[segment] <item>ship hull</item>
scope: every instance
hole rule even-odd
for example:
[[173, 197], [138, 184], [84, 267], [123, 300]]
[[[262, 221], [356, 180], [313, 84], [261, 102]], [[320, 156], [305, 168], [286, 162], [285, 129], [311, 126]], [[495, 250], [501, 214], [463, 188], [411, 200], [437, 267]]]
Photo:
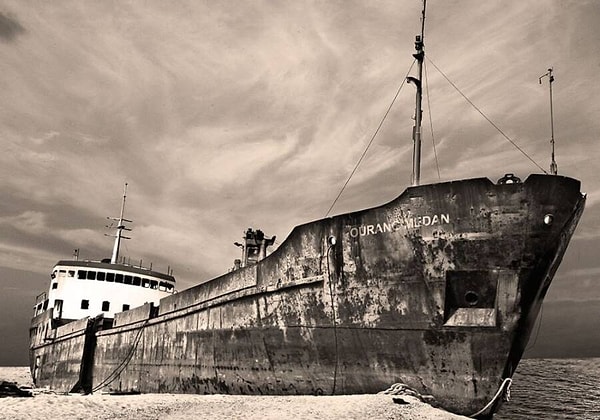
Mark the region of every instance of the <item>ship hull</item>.
[[[31, 361], [36, 383], [69, 392], [76, 384], [87, 392], [110, 389], [115, 391], [258, 394], [346, 394], [379, 392], [400, 381], [423, 394], [431, 395], [436, 404], [455, 413], [489, 415], [499, 407], [499, 387], [512, 376], [521, 357], [546, 292], [582, 212], [585, 200], [579, 191], [579, 181], [564, 177], [532, 175], [523, 183], [497, 185], [484, 178], [408, 188], [400, 197], [382, 206], [297, 226], [275, 252], [255, 265], [245, 267], [161, 300], [158, 310], [147, 305], [116, 315], [113, 328], [103, 330], [98, 322], [81, 322], [78, 340], [56, 330], [50, 340], [41, 341], [38, 328], [32, 334]], [[60, 367], [67, 354], [81, 355], [81, 369]], [[58, 348], [73, 343], [73, 352]]]

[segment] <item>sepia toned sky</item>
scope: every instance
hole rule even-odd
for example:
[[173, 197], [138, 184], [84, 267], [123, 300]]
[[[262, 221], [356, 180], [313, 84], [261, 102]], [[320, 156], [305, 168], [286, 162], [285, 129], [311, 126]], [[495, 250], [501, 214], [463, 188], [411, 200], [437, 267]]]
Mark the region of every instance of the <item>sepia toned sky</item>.
[[[121, 254], [165, 272], [170, 265], [182, 289], [227, 271], [240, 252], [233, 244], [247, 227], [259, 228], [282, 241], [295, 225], [324, 217], [375, 131], [413, 61], [414, 35], [419, 32], [421, 1], [238, 1], [4, 1], [0, 1], [0, 279], [2, 290], [1, 304], [30, 307], [32, 296], [47, 289], [47, 276], [56, 260], [70, 258], [76, 247], [84, 259], [110, 258], [112, 244], [105, 216], [118, 216], [124, 182], [129, 184], [126, 217], [135, 221]], [[600, 172], [597, 167], [600, 157], [600, 2], [593, 0], [492, 1], [460, 0], [428, 0], [425, 40], [428, 100], [422, 105], [425, 112], [422, 183], [483, 176], [496, 180], [509, 171], [523, 178], [542, 171], [505, 139], [446, 82], [435, 66], [546, 171], [550, 162], [550, 128], [548, 78], [537, 79], [553, 66], [556, 151], [559, 173], [580, 179], [588, 198], [586, 211], [550, 291], [549, 300], [600, 298]], [[336, 214], [382, 204], [398, 196], [410, 182], [414, 85], [405, 85], [362, 163], [331, 213]], [[434, 134], [440, 177], [436, 169], [430, 125]]]

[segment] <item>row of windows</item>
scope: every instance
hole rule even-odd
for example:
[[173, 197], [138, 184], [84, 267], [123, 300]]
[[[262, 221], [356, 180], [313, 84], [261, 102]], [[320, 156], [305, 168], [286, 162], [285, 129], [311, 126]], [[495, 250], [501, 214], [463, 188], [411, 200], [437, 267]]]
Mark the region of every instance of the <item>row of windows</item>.
[[[81, 302], [81, 306], [80, 307], [85, 310], [89, 309], [89, 300], [85, 299], [84, 298]], [[110, 302], [108, 301], [103, 301], [102, 304], [102, 311], [109, 311], [110, 309]], [[126, 311], [130, 309], [130, 305], [128, 304], [123, 304], [122, 307], [122, 311]]]
[[[77, 278], [83, 280], [92, 280], [112, 282], [144, 287], [167, 292], [172, 292], [174, 288], [173, 284], [167, 282], [159, 281], [137, 276], [126, 275], [119, 273], [98, 271], [78, 270], [77, 273]], [[71, 277], [75, 277], [75, 271], [71, 270], [61, 270], [57, 273], [59, 277], [66, 276]], [[57, 284], [55, 282], [52, 287], [53, 289], [57, 288]], [[52, 278], [56, 277], [54, 272]]]
[[56, 271], [55, 269], [51, 275], [52, 278], [54, 279], [57, 275], [60, 277], [64, 277], [66, 276], [71, 277], [75, 277], [75, 271], [73, 270], [62, 270]]
[[[34, 306], [34, 314], [36, 315], [48, 309], [48, 303], [49, 301], [47, 299], [43, 302], [41, 302]], [[53, 286], [53, 288], [56, 288], [54, 285]]]

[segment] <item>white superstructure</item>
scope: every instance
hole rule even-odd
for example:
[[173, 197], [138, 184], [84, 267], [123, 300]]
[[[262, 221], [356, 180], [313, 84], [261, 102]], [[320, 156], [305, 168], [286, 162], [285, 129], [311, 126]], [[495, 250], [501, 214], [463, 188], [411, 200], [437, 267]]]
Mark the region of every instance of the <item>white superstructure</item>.
[[123, 223], [132, 221], [124, 219], [124, 212], [127, 188], [125, 183], [120, 218], [108, 218], [117, 222], [115, 240], [111, 259], [99, 261], [60, 260], [53, 269], [48, 294], [38, 296], [34, 310], [34, 316], [52, 308], [52, 319], [67, 321], [103, 314], [105, 318], [114, 318], [114, 314], [148, 303], [158, 304], [160, 299], [175, 292], [175, 278], [170, 274], [165, 274], [139, 266], [118, 263], [120, 243], [121, 239], [130, 239], [122, 235], [122, 230], [129, 230]]
[[50, 278], [52, 278], [46, 302], [39, 302], [35, 308], [36, 315], [42, 312], [46, 309], [53, 308], [53, 318], [67, 320], [79, 319], [88, 316], [93, 317], [103, 313], [105, 318], [113, 318], [115, 313], [124, 311], [151, 302], [158, 305], [159, 300], [175, 291], [175, 278], [171, 276], [150, 270], [127, 265], [104, 262], [82, 261], [59, 261], [54, 268]]

